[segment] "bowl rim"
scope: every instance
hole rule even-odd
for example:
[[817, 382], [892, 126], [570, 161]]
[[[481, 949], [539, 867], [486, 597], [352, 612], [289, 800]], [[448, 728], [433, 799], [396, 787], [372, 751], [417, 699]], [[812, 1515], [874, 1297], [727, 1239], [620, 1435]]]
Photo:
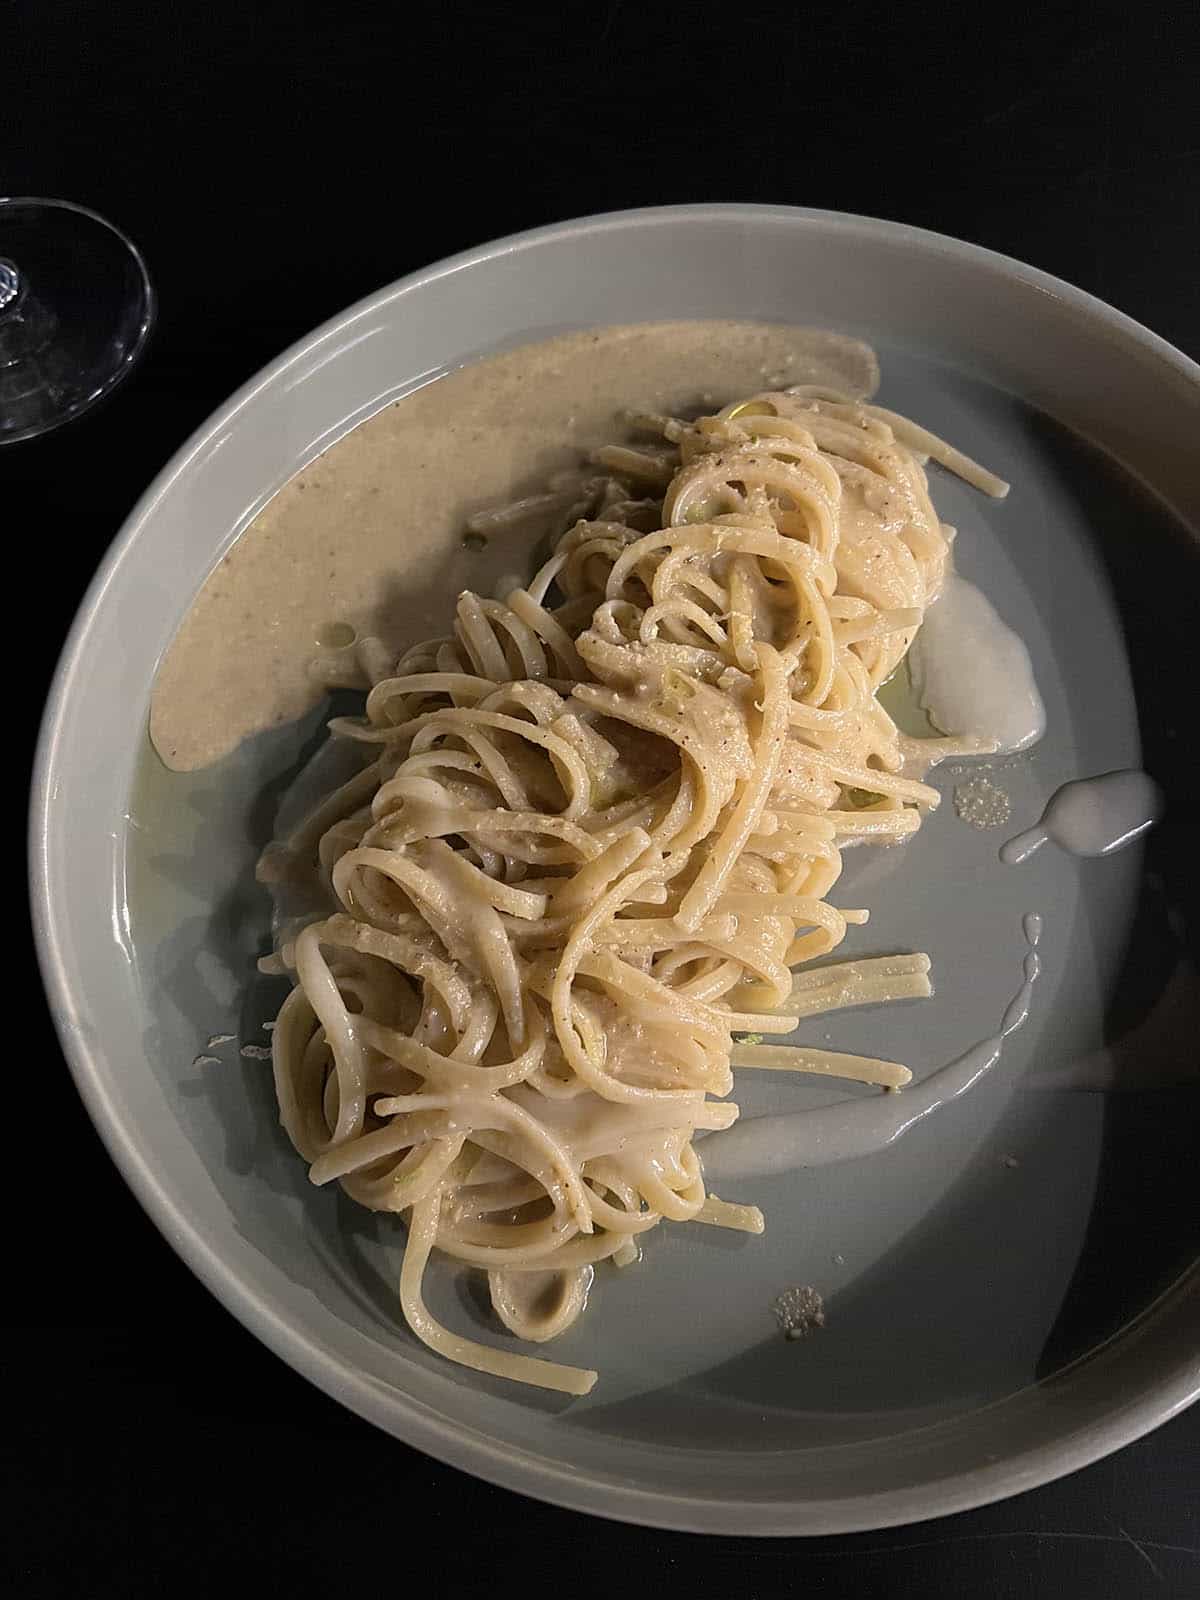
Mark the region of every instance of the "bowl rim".
[[[573, 1470], [442, 1417], [402, 1394], [386, 1391], [277, 1312], [247, 1278], [225, 1262], [192, 1219], [174, 1204], [101, 1087], [88, 1038], [65, 1020], [73, 1013], [73, 977], [58, 934], [70, 908], [52, 896], [48, 874], [48, 849], [59, 768], [64, 759], [63, 716], [73, 681], [84, 668], [93, 618], [163, 499], [193, 461], [254, 397], [330, 338], [437, 279], [550, 242], [633, 226], [797, 224], [942, 255], [1010, 281], [1020, 282], [1070, 307], [1173, 370], [1200, 393], [1200, 365], [1137, 321], [1061, 279], [990, 249], [907, 224], [828, 210], [772, 205], [718, 203], [629, 209], [572, 219], [508, 235], [419, 269], [369, 294], [298, 340], [236, 390], [177, 450], [141, 495], [109, 547], [84, 595], [61, 651], [43, 714], [33, 772], [29, 827], [30, 896], [38, 960], [63, 1054], [89, 1116], [116, 1166], [148, 1215], [189, 1267], [239, 1321], [294, 1369], [355, 1413], [443, 1463], [557, 1506], [663, 1529], [745, 1535], [829, 1534], [885, 1528], [978, 1507], [1050, 1482], [1138, 1439], [1200, 1398], [1200, 1347], [1137, 1384], [1101, 1416], [947, 1480], [822, 1501], [704, 1498], [651, 1489]], [[1118, 1343], [1172, 1294], [1170, 1290], [1108, 1343]]]

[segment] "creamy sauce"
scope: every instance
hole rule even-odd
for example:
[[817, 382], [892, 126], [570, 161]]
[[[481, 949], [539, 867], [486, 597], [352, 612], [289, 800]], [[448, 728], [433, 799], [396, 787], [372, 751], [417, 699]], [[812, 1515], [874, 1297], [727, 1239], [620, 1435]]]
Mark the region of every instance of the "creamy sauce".
[[1119, 770], [1088, 779], [1072, 781], [1060, 787], [1047, 804], [1038, 825], [1008, 840], [999, 850], [1000, 861], [1014, 866], [1023, 863], [1049, 840], [1071, 853], [1083, 857], [1108, 856], [1134, 842], [1161, 818], [1164, 798], [1156, 782], [1140, 770]]
[[1023, 931], [1029, 948], [1024, 959], [1023, 983], [1004, 1013], [999, 1031], [911, 1088], [866, 1099], [848, 1100], [812, 1111], [750, 1119], [709, 1137], [700, 1147], [707, 1182], [713, 1183], [841, 1162], [879, 1153], [940, 1107], [964, 1094], [1001, 1059], [1005, 1041], [1027, 1021], [1034, 987], [1040, 973], [1040, 959], [1036, 949], [1042, 930], [1041, 916], [1031, 913], [1024, 918]]
[[977, 587], [952, 573], [937, 601], [926, 611], [924, 621], [908, 656], [910, 674], [919, 702], [936, 728], [946, 735], [973, 736], [990, 742], [998, 753], [1012, 753], [1028, 748], [1044, 735], [1047, 719], [1027, 648]]
[[489, 358], [441, 378], [385, 408], [318, 457], [277, 493], [213, 571], [164, 658], [152, 696], [150, 730], [158, 754], [173, 770], [194, 770], [221, 757], [250, 735], [296, 718], [318, 703], [324, 691], [309, 669], [332, 624], [380, 637], [394, 651], [448, 629], [456, 597], [465, 587], [488, 594], [503, 575], [532, 571], [529, 524], [464, 542], [464, 520], [475, 512], [544, 488], [551, 474], [580, 465], [588, 451], [621, 435], [623, 410], [712, 409], [740, 395], [793, 383], [820, 382], [863, 394], [873, 388], [879, 372], [868, 347], [823, 331], [742, 322], [679, 322], [636, 325], [572, 334]]

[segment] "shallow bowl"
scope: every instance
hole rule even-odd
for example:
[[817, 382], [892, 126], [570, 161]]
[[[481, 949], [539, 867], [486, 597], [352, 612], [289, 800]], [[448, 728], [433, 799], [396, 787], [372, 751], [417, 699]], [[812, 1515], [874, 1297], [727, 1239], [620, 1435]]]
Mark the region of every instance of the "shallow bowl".
[[[724, 1533], [823, 1533], [905, 1522], [997, 1499], [1078, 1467], [1146, 1432], [1200, 1393], [1200, 1100], [1195, 1081], [1197, 845], [1187, 766], [1198, 615], [1200, 368], [1139, 325], [1070, 286], [988, 251], [888, 222], [784, 208], [712, 206], [598, 216], [503, 240], [403, 279], [333, 319], [251, 380], [188, 441], [145, 493], [103, 562], [67, 641], [44, 721], [32, 807], [33, 904], [43, 970], [66, 1056], [86, 1105], [124, 1176], [171, 1243], [227, 1307], [296, 1369], [364, 1417], [441, 1460], [561, 1505], [646, 1523]], [[259, 1031], [279, 994], [253, 976], [268, 917], [251, 872], [281, 788], [319, 735], [320, 717], [258, 737], [207, 773], [169, 776], [148, 755], [146, 707], [157, 664], [203, 579], [268, 498], [314, 456], [409, 387], [489, 352], [584, 326], [677, 318], [748, 318], [832, 327], [871, 339], [884, 360], [883, 400], [941, 432], [1015, 483], [1000, 506], [939, 475], [934, 498], [959, 531], [957, 561], [1027, 640], [1050, 715], [1047, 739], [1003, 775], [1017, 821], [1032, 822], [1062, 781], [1144, 762], [1168, 793], [1168, 818], [1145, 847], [1086, 863], [1048, 849], [1021, 870], [1000, 865], [995, 843], [943, 806], [911, 847], [854, 861], [846, 876], [873, 908], [873, 948], [928, 948], [938, 977], [934, 1001], [837, 1020], [836, 1044], [910, 1061], [919, 1078], [991, 1034], [1020, 977], [1022, 915], [1042, 914], [1045, 968], [1029, 1024], [988, 1079], [878, 1157], [746, 1185], [769, 1217], [764, 1239], [662, 1228], [638, 1268], [610, 1275], [561, 1357], [602, 1369], [594, 1394], [574, 1404], [447, 1367], [414, 1341], [397, 1317], [397, 1226], [312, 1187], [278, 1129]], [[813, 1284], [825, 1298], [827, 1325], [805, 1341], [783, 1341], [771, 1317], [771, 1299], [789, 1284]], [[469, 1324], [481, 1311], [459, 1273], [433, 1273], [433, 1305]], [[741, 1098], [749, 1114], [806, 1101], [798, 1085], [756, 1085]]]

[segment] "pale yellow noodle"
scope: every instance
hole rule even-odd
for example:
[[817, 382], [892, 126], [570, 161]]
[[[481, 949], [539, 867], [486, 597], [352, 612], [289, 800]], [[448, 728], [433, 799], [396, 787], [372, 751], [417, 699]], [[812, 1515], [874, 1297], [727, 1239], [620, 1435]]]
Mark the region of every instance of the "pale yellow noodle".
[[662, 1219], [762, 1231], [761, 1212], [705, 1194], [698, 1134], [730, 1126], [732, 1070], [762, 1068], [845, 1077], [895, 1091], [911, 1077], [901, 1064], [761, 1040], [824, 1011], [929, 995], [928, 958], [900, 954], [815, 967], [868, 913], [830, 905], [846, 840], [907, 838], [939, 797], [914, 774], [971, 742], [907, 739], [876, 699], [945, 580], [948, 542], [931, 504], [922, 460], [930, 456], [992, 495], [1001, 481], [912, 423], [827, 389], [760, 394], [693, 421], [640, 413], [633, 422], [659, 442], [606, 447], [543, 494], [472, 519], [478, 533], [507, 535], [559, 515], [561, 536], [529, 587], [460, 597], [452, 631], [389, 660], [377, 639], [364, 640], [339, 680], [367, 686], [364, 715], [330, 724], [362, 751], [364, 768], [264, 857], [260, 876], [322, 887], [328, 910], [282, 936], [270, 964], [296, 980], [271, 1035], [281, 1121], [317, 1183], [337, 1181], [359, 1202], [408, 1219], [400, 1305], [415, 1335], [465, 1367], [583, 1395], [597, 1375], [459, 1337], [430, 1316], [420, 1286], [432, 1250], [486, 1271], [501, 1324], [538, 1343], [566, 1330], [581, 1311], [596, 1263], [628, 1265]]

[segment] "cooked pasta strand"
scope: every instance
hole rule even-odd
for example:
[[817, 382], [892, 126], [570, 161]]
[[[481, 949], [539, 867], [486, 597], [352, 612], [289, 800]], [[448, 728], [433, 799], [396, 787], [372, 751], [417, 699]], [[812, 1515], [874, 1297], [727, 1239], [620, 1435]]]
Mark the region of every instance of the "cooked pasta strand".
[[489, 535], [558, 516], [561, 535], [530, 586], [506, 579], [495, 596], [461, 595], [451, 633], [391, 659], [364, 644], [354, 669], [370, 686], [362, 715], [332, 724], [363, 751], [364, 768], [263, 859], [263, 880], [305, 873], [329, 892], [327, 913], [283, 934], [270, 962], [296, 979], [271, 1036], [281, 1120], [316, 1183], [338, 1181], [359, 1202], [408, 1219], [399, 1301], [411, 1330], [429, 1347], [465, 1367], [582, 1396], [597, 1374], [482, 1345], [444, 1329], [424, 1306], [421, 1278], [433, 1250], [486, 1271], [499, 1320], [534, 1343], [563, 1333], [583, 1309], [596, 1263], [636, 1261], [641, 1237], [666, 1219], [762, 1232], [762, 1213], [706, 1193], [695, 1134], [729, 1127], [734, 1069], [833, 1075], [895, 1091], [912, 1076], [904, 1065], [804, 1045], [761, 1043], [824, 1011], [929, 995], [929, 959], [921, 953], [808, 965], [837, 948], [868, 912], [829, 903], [846, 841], [907, 838], [939, 795], [913, 775], [963, 744], [905, 737], [875, 697], [904, 654], [945, 577], [948, 546], [918, 458], [932, 457], [991, 495], [1002, 482], [911, 423], [846, 395], [814, 388], [760, 394], [693, 421], [642, 412], [634, 421], [651, 441], [596, 450], [585, 475], [471, 521]]

